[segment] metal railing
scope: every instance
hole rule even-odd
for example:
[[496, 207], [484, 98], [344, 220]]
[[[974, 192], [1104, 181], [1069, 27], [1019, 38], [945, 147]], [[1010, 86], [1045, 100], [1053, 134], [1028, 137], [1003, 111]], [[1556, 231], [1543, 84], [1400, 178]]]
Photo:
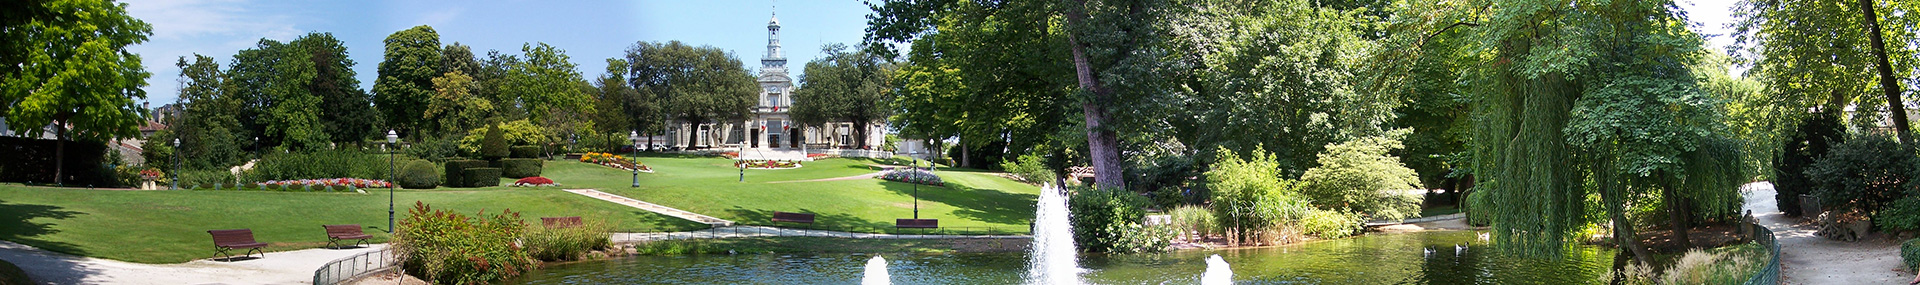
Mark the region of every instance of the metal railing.
[[329, 285], [355, 279], [376, 272], [397, 266], [399, 262], [398, 256], [392, 247], [387, 247], [380, 250], [367, 252], [329, 262], [315, 271], [312, 283], [318, 285]]
[[882, 233], [870, 233], [759, 226], [735, 226], [685, 232], [625, 232], [616, 234], [616, 240], [627, 241], [647, 241], [701, 239], [751, 238], [760, 237], [811, 237], [885, 239], [914, 238], [1025, 238], [1017, 235], [1027, 233], [1022, 229], [984, 226], [962, 227], [948, 227], [921, 229], [913, 228], [901, 228], [889, 229]]
[[1781, 268], [1780, 259], [1780, 249], [1773, 232], [1769, 229], [1758, 224], [1748, 223], [1752, 228], [1755, 235], [1754, 241], [1766, 247], [1769, 252], [1770, 257], [1768, 263], [1744, 284], [1755, 285], [1764, 284], [1769, 285], [1780, 284], [1779, 277]]

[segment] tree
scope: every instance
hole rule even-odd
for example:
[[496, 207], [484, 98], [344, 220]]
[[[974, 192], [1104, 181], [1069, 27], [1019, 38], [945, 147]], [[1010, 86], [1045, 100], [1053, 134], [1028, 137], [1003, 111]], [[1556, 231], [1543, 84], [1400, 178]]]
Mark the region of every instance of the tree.
[[1363, 215], [1372, 219], [1395, 220], [1420, 216], [1420, 196], [1411, 195], [1405, 191], [1422, 189], [1416, 173], [1400, 163], [1400, 159], [1387, 153], [1391, 151], [1403, 147], [1397, 139], [1381, 136], [1371, 136], [1327, 146], [1325, 151], [1318, 156], [1319, 166], [1306, 171], [1301, 177], [1301, 181], [1307, 182], [1301, 191], [1316, 207]]
[[486, 114], [493, 110], [492, 102], [473, 95], [472, 92], [476, 87], [474, 80], [461, 71], [455, 70], [433, 79], [434, 87], [436, 91], [435, 96], [430, 100], [422, 118], [438, 123], [434, 127], [443, 130], [458, 130], [485, 123]]
[[369, 94], [359, 88], [360, 84], [352, 68], [355, 64], [348, 56], [346, 48], [342, 42], [329, 33], [311, 33], [288, 43], [305, 51], [306, 55], [296, 55], [298, 59], [312, 61], [315, 74], [313, 79], [305, 84], [308, 91], [319, 98], [319, 120], [325, 133], [336, 143], [358, 143], [379, 133], [374, 128], [379, 117], [373, 111]]
[[[755, 80], [746, 70], [740, 61], [721, 49], [709, 46], [691, 47], [676, 41], [666, 43], [638, 42], [627, 50], [626, 57], [629, 63], [629, 85], [644, 94], [651, 94], [666, 102], [664, 110], [667, 116], [686, 122], [695, 127], [707, 123], [720, 120], [742, 119], [755, 102], [754, 95], [759, 89]], [[697, 145], [694, 139], [700, 136], [689, 135], [688, 146]]]
[[[165, 136], [156, 135], [147, 139], [153, 142], [169, 142], [176, 137], [182, 140], [181, 148], [177, 150], [185, 169], [221, 169], [244, 159], [244, 153], [241, 149], [240, 130], [235, 129], [239, 124], [234, 116], [237, 112], [237, 102], [222, 92], [224, 75], [214, 58], [195, 54], [193, 62], [189, 64], [186, 57], [180, 57], [175, 65], [180, 68], [185, 85], [181, 88], [179, 96], [185, 102], [180, 108], [188, 111], [172, 117], [172, 122], [165, 122], [172, 131]], [[148, 146], [162, 145], [167, 143], [155, 143]]]
[[425, 111], [428, 99], [434, 95], [432, 79], [444, 74], [439, 36], [431, 26], [422, 25], [392, 33], [385, 40], [385, 54], [377, 70], [379, 74], [374, 87], [374, 101], [383, 113], [387, 127], [406, 133], [414, 133], [430, 130], [420, 116]]
[[791, 113], [794, 119], [803, 124], [822, 124], [832, 121], [848, 121], [854, 124], [855, 137], [861, 138], [855, 147], [868, 148], [866, 137], [869, 123], [890, 116], [894, 110], [889, 104], [892, 100], [893, 90], [891, 84], [896, 68], [889, 59], [881, 57], [864, 49], [850, 52], [842, 44], [829, 44], [822, 47], [824, 57], [816, 59], [806, 64], [801, 86], [793, 95], [794, 107]]
[[[1794, 128], [1793, 123], [1816, 114], [1808, 110], [1838, 110], [1857, 105], [1853, 121], [1859, 124], [1869, 124], [1890, 113], [1903, 113], [1900, 78], [1913, 78], [1916, 48], [1906, 43], [1914, 41], [1917, 33], [1915, 26], [1920, 18], [1910, 17], [1920, 6], [1899, 1], [1831, 1], [1808, 3], [1797, 1], [1741, 1], [1734, 14], [1737, 20], [1733, 26], [1740, 59], [1753, 67], [1749, 72], [1766, 85], [1769, 105], [1779, 106], [1770, 110], [1776, 124], [1771, 126], [1773, 132], [1784, 133]], [[1904, 116], [1893, 116], [1894, 128], [1903, 144], [1911, 142], [1910, 129]], [[1857, 96], [1876, 92], [1885, 96]], [[1867, 107], [1886, 104], [1890, 109]]]
[[577, 86], [584, 81], [565, 52], [544, 43], [522, 45], [525, 60], [514, 64], [508, 78], [507, 90], [503, 90], [512, 104], [521, 106], [533, 121], [544, 121], [548, 115], [556, 109], [586, 111], [591, 111], [590, 97]]
[[32, 20], [15, 20], [10, 12], [0, 23], [8, 24], [0, 29], [0, 39], [5, 39], [7, 50], [0, 52], [0, 67], [0, 96], [0, 116], [5, 116], [13, 131], [30, 136], [40, 136], [46, 131], [41, 126], [55, 124], [56, 146], [55, 184], [64, 183], [65, 141], [74, 139], [93, 140], [135, 136], [147, 113], [137, 102], [146, 96], [142, 89], [150, 75], [141, 65], [140, 57], [126, 50], [127, 46], [144, 42], [151, 33], [151, 25], [126, 14], [125, 5], [104, 1], [69, 0], [40, 2], [41, 7], [25, 7], [21, 16]]

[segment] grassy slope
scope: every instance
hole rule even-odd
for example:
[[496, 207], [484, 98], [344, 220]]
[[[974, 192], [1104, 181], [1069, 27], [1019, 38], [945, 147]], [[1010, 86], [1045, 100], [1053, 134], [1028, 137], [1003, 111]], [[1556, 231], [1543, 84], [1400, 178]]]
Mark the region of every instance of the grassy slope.
[[[772, 211], [816, 213], [818, 218], [814, 228], [869, 232], [891, 231], [894, 218], [912, 218], [915, 185], [869, 178], [834, 181], [767, 183], [853, 176], [874, 173], [869, 159], [833, 159], [809, 162], [802, 168], [785, 170], [747, 170], [745, 182], [740, 182], [740, 171], [732, 166], [730, 160], [717, 158], [643, 157], [642, 161], [654, 169], [655, 173], [641, 175], [640, 187], [631, 187], [631, 177], [592, 173], [581, 177], [549, 176], [569, 187], [590, 187], [633, 198], [748, 224], [768, 225]], [[1025, 233], [1039, 188], [1005, 179], [994, 174], [959, 170], [943, 170], [938, 172], [949, 185], [945, 187], [919, 186], [921, 218], [941, 219], [941, 227], [995, 227], [996, 231]], [[548, 164], [552, 169], [592, 168], [600, 166], [578, 163]], [[619, 171], [600, 167], [610, 174]]]

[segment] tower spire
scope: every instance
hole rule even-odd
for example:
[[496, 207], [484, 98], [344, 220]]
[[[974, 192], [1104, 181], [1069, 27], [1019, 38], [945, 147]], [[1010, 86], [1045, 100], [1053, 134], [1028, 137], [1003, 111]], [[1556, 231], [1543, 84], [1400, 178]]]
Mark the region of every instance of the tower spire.
[[784, 73], [786, 60], [782, 51], [782, 47], [779, 40], [779, 33], [781, 26], [777, 17], [777, 6], [775, 6], [776, 11], [772, 12], [768, 27], [768, 33], [769, 37], [768, 41], [767, 50], [762, 60], [763, 66], [763, 71], [773, 70], [777, 72]]

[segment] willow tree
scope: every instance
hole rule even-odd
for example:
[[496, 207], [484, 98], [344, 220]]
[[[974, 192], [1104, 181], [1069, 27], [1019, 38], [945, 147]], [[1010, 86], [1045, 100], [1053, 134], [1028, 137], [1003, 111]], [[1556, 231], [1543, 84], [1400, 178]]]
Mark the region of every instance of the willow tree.
[[[1738, 177], [1709, 168], [1723, 166], [1738, 154], [1724, 136], [1713, 132], [1720, 120], [1718, 103], [1696, 87], [1688, 66], [1697, 60], [1701, 39], [1685, 29], [1685, 18], [1670, 1], [1485, 1], [1402, 5], [1396, 30], [1417, 31], [1389, 41], [1390, 45], [1417, 48], [1441, 33], [1463, 33], [1469, 52], [1463, 56], [1478, 61], [1462, 72], [1462, 81], [1477, 86], [1469, 95], [1476, 119], [1472, 132], [1472, 155], [1478, 190], [1470, 199], [1477, 213], [1490, 219], [1496, 244], [1526, 255], [1558, 256], [1578, 232], [1595, 223], [1588, 206], [1590, 196], [1599, 195], [1605, 219], [1612, 220], [1614, 238], [1643, 263], [1651, 256], [1637, 242], [1636, 228], [1624, 210], [1641, 195], [1658, 195], [1684, 216], [1690, 197], [1708, 197], [1717, 202], [1733, 191], [1728, 178]], [[1682, 223], [1692, 217], [1674, 217]], [[1684, 223], [1674, 229], [1684, 233]]]

